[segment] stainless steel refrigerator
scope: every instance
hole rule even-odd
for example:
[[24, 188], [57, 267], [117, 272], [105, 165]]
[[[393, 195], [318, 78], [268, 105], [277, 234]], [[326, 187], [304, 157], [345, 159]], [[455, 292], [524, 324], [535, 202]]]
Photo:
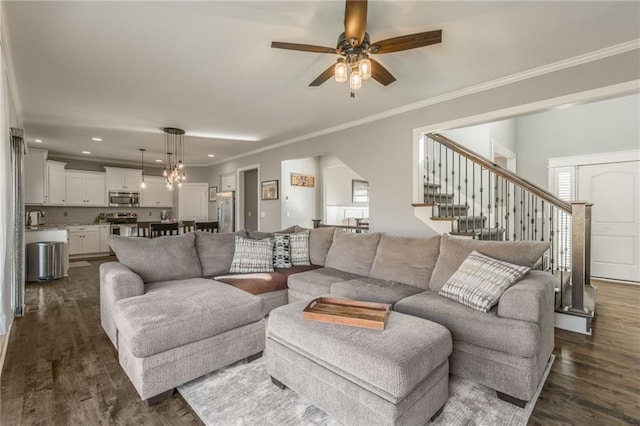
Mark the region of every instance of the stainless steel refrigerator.
[[218, 193], [216, 194], [219, 232], [235, 232], [235, 192], [232, 191]]

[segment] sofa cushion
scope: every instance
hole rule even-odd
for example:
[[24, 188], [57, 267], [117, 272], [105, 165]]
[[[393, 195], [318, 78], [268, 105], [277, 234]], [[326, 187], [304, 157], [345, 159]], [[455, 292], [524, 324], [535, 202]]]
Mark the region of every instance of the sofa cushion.
[[457, 238], [444, 235], [441, 237], [440, 252], [429, 286], [429, 290], [439, 291], [446, 282], [455, 272], [471, 252], [475, 250], [484, 255], [503, 261], [531, 268], [549, 247], [549, 242], [527, 241], [486, 241]]
[[186, 280], [157, 282], [146, 286], [146, 291], [144, 295], [122, 299], [115, 304], [114, 318], [118, 331], [118, 337], [135, 357], [144, 357], [217, 335], [236, 328], [259, 320], [263, 318], [263, 303], [260, 298], [229, 285], [202, 278], [195, 278]]
[[289, 276], [296, 274], [322, 268], [318, 265], [301, 265], [299, 266], [293, 266], [290, 268], [274, 268], [276, 272], [283, 274], [288, 280]]
[[516, 265], [506, 262], [500, 261], [473, 251], [439, 291], [440, 295], [482, 312], [488, 312], [498, 301], [506, 289], [529, 273], [530, 267]]
[[286, 276], [278, 272], [270, 272], [266, 273], [234, 274], [220, 276], [213, 278], [217, 281], [225, 283], [255, 295], [260, 294], [287, 289], [287, 280]]
[[212, 277], [218, 275], [229, 273], [235, 250], [235, 236], [247, 236], [242, 230], [238, 233], [213, 233], [200, 231], [196, 231], [196, 246], [204, 277]]
[[301, 293], [313, 296], [325, 294], [329, 294], [333, 284], [338, 282], [347, 281], [359, 277], [358, 275], [334, 269], [324, 267], [319, 269], [299, 273], [289, 276], [287, 284], [289, 288]]
[[310, 260], [311, 264], [316, 265], [325, 266], [325, 262], [327, 254], [332, 244], [334, 235], [336, 228], [332, 227], [325, 227], [321, 228], [311, 229], [309, 237], [309, 244]]
[[305, 231], [309, 231], [309, 229], [298, 225], [293, 225], [280, 231], [280, 233], [296, 233]]
[[396, 282], [379, 280], [378, 279], [362, 277], [347, 281], [335, 283], [331, 285], [330, 292], [333, 295], [344, 297], [355, 300], [394, 304], [398, 301], [404, 298], [423, 291], [419, 288]]
[[249, 231], [246, 231], [248, 238], [258, 240], [260, 240], [268, 238], [273, 238], [275, 233], [271, 232], [266, 232], [247, 230]]
[[438, 258], [440, 247], [440, 236], [428, 238], [419, 238], [399, 237], [382, 234], [376, 255], [370, 272], [369, 277], [398, 282], [423, 289], [428, 289], [432, 273]]
[[285, 234], [275, 234], [273, 241], [273, 264], [274, 268], [288, 268], [292, 267], [291, 256], [291, 248], [290, 239], [289, 235]]
[[235, 238], [235, 250], [229, 273], [274, 272], [273, 265], [273, 244], [271, 239], [255, 240], [237, 236]]
[[146, 238], [124, 237], [110, 234], [108, 241], [119, 261], [141, 277], [145, 283], [160, 281], [173, 280], [202, 277], [202, 270], [195, 244], [195, 233], [189, 233], [177, 236], [167, 236], [150, 239]]
[[327, 254], [325, 262], [325, 266], [331, 268], [363, 276], [368, 276], [376, 254], [381, 235], [380, 233], [361, 234], [348, 232], [340, 229], [337, 229], [334, 235], [332, 244]]
[[524, 357], [530, 357], [536, 355], [540, 346], [540, 330], [536, 323], [497, 317], [496, 308], [488, 313], [483, 313], [443, 297], [432, 291], [425, 291], [398, 301], [394, 306], [395, 311], [424, 318], [442, 325], [451, 332], [455, 346], [458, 341], [481, 347]]

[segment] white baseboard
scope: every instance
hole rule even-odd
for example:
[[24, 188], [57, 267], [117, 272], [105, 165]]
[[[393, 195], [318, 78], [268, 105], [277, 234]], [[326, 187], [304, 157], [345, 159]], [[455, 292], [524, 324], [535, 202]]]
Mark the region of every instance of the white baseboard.
[[5, 335], [0, 336], [0, 378], [2, 375], [2, 373], [5, 359], [8, 348], [8, 341], [9, 343], [10, 334], [13, 323], [11, 323]]
[[561, 329], [587, 335], [591, 335], [591, 328], [588, 329], [588, 323], [589, 319], [584, 317], [556, 312], [555, 313], [555, 327]]

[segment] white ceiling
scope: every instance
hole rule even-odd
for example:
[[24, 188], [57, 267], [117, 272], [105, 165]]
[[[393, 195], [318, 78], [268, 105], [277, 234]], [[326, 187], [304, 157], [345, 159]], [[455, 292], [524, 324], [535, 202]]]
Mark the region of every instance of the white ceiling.
[[[349, 97], [348, 86], [330, 81], [316, 89], [307, 85], [336, 59], [328, 55], [270, 49], [271, 40], [334, 46], [343, 26], [343, 1], [287, 2], [258, 1], [212, 2], [9, 2], [5, 3], [14, 72], [28, 144], [65, 156], [81, 156], [80, 150], [91, 150], [91, 157], [122, 161], [139, 161], [138, 148], [146, 148], [148, 160], [162, 157], [163, 137], [160, 128], [167, 126], [185, 128], [187, 136], [187, 165], [206, 164], [442, 94], [640, 38], [640, 2], [442, 2], [370, 1], [367, 29], [373, 41], [426, 30], [443, 29], [443, 44], [404, 52], [376, 56], [398, 79], [386, 88], [372, 80], [366, 81], [354, 100]], [[98, 143], [89, 139], [96, 136], [104, 139]]]

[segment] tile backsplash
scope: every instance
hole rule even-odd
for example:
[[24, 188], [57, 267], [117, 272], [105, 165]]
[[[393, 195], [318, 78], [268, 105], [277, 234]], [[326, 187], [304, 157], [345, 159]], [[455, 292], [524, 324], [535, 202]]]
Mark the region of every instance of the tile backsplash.
[[165, 210], [169, 211], [169, 217], [172, 217], [172, 208], [132, 208], [98, 207], [76, 207], [54, 206], [26, 206], [24, 211], [28, 211], [33, 208], [42, 210], [45, 213], [44, 218], [44, 224], [62, 224], [66, 225], [77, 224], [91, 224], [96, 223], [99, 213], [128, 212], [137, 213], [139, 221], [160, 221], [160, 211]]

